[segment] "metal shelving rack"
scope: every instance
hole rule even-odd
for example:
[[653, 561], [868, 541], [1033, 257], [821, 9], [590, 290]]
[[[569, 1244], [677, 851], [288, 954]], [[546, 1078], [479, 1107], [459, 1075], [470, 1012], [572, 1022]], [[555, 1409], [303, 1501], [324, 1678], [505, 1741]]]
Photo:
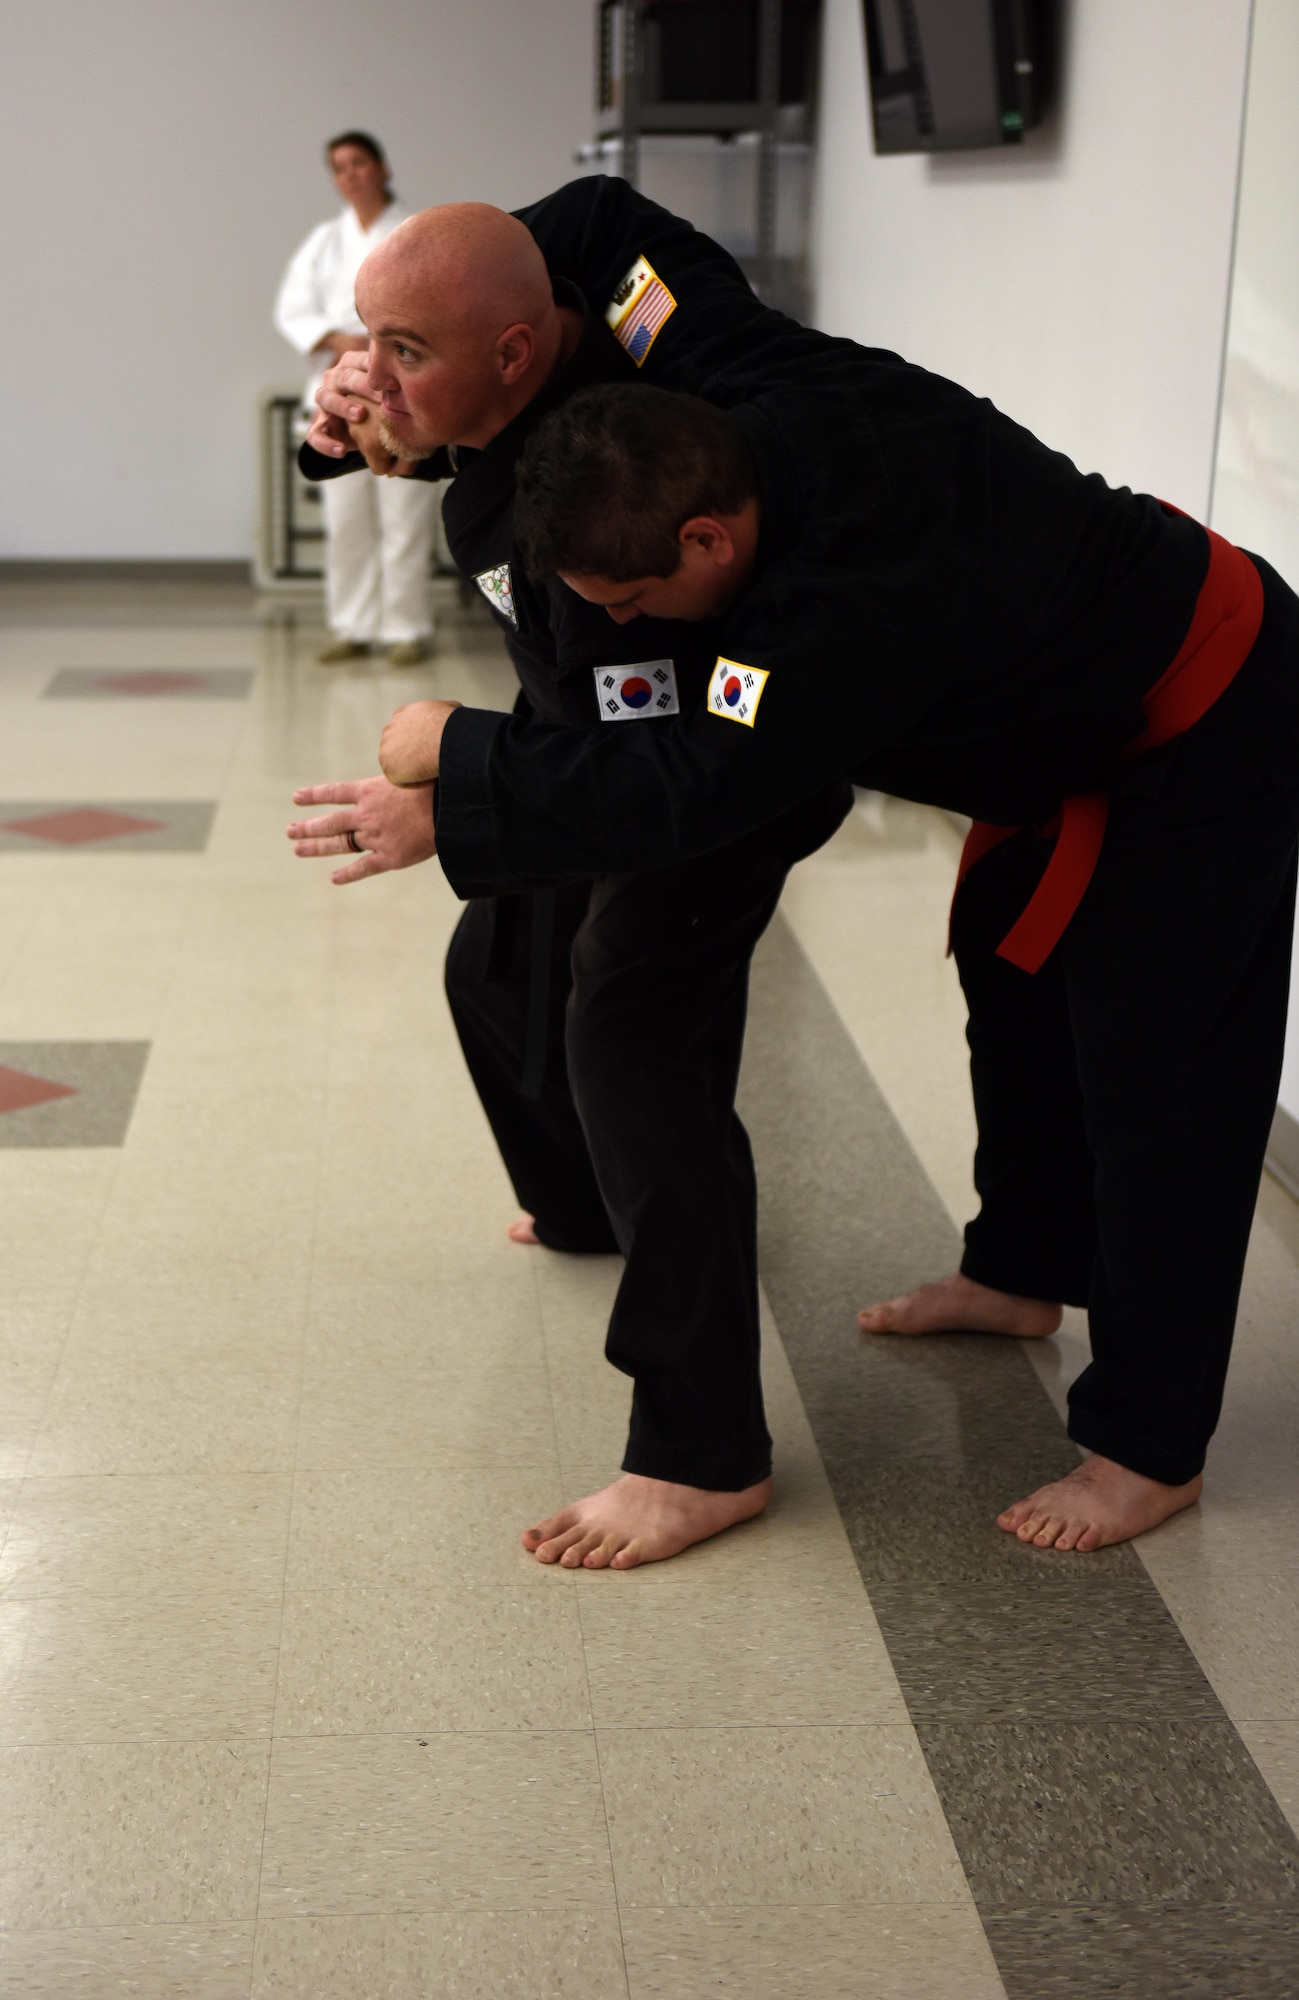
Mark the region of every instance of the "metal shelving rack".
[[[288, 597], [317, 596], [325, 578], [326, 536], [322, 490], [304, 477], [298, 466], [298, 453], [306, 428], [301, 391], [266, 391], [259, 405], [261, 500], [260, 535], [253, 569], [258, 589]], [[430, 569], [433, 577], [459, 579], [460, 573], [452, 561], [439, 514]]]
[[302, 588], [321, 584], [324, 574], [324, 523], [319, 491], [304, 479], [297, 465], [302, 397], [301, 392], [270, 393], [263, 402], [261, 420], [261, 452], [263, 488], [262, 531], [258, 581], [261, 588]]
[[655, 0], [597, 0], [597, 142], [615, 141], [619, 149], [619, 172], [634, 185], [638, 185], [641, 137], [648, 135], [709, 135], [730, 140], [742, 133], [756, 133], [759, 142], [755, 227], [756, 255], [742, 259], [756, 290], [765, 297], [783, 286], [776, 245], [779, 150], [782, 121], [781, 86], [783, 0], [756, 0], [756, 96], [744, 101], [667, 101], [655, 89], [657, 69], [653, 44]]

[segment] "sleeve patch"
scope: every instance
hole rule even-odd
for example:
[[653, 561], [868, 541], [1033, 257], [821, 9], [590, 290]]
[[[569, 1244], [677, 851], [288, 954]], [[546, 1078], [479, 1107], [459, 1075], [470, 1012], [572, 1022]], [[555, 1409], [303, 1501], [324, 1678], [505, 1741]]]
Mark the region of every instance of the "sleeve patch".
[[677, 302], [644, 256], [638, 258], [616, 288], [605, 314], [607, 324], [638, 367], [642, 366], [657, 335], [676, 308]]
[[658, 715], [676, 715], [680, 709], [674, 662], [670, 658], [646, 662], [594, 669], [596, 696], [602, 722], [648, 719]]
[[709, 682], [706, 699], [709, 711], [752, 728], [769, 673], [719, 656]]
[[517, 629], [518, 621], [514, 605], [510, 565], [506, 563], [476, 574], [473, 579], [490, 605], [504, 617]]

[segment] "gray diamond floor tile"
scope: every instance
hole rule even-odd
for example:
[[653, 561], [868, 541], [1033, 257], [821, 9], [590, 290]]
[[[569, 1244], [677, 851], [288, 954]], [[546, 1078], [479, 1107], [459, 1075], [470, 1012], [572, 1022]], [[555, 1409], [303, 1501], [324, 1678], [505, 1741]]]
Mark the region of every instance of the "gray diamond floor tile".
[[[124, 1143], [151, 1045], [146, 1041], [0, 1042], [0, 1148], [115, 1147]], [[59, 1094], [34, 1102], [16, 1102], [35, 1095], [41, 1085], [57, 1087]], [[3, 1109], [6, 1100], [16, 1108]]]

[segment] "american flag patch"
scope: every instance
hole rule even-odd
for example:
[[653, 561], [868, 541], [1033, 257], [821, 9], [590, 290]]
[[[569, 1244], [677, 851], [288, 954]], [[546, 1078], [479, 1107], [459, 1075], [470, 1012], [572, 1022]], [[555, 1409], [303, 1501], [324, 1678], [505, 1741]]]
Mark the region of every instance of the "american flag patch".
[[642, 365], [659, 331], [676, 308], [677, 302], [645, 258], [640, 256], [616, 288], [605, 315], [607, 324], [638, 367]]

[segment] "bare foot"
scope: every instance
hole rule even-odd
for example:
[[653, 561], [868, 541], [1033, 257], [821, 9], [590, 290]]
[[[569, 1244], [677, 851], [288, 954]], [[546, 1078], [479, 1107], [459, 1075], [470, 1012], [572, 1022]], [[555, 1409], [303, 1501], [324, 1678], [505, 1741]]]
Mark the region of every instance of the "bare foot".
[[1056, 1332], [1062, 1321], [1062, 1308], [1056, 1303], [999, 1291], [983, 1286], [958, 1272], [921, 1287], [911, 1293], [860, 1311], [858, 1324], [865, 1333], [914, 1335], [963, 1331], [1004, 1334], [1024, 1338], [1041, 1338]]
[[628, 1473], [607, 1488], [564, 1509], [522, 1534], [523, 1547], [544, 1563], [624, 1570], [672, 1557], [683, 1550], [763, 1511], [772, 1492], [770, 1477], [741, 1491], [714, 1491]]
[[1102, 1456], [1094, 1455], [1061, 1480], [1048, 1485], [998, 1515], [998, 1526], [1035, 1546], [1087, 1552], [1137, 1537], [1198, 1500], [1203, 1486], [1202, 1474], [1183, 1485], [1167, 1485], [1134, 1472]]
[[507, 1227], [506, 1235], [513, 1242], [526, 1245], [539, 1246], [540, 1240], [536, 1234], [534, 1218], [525, 1214]]

